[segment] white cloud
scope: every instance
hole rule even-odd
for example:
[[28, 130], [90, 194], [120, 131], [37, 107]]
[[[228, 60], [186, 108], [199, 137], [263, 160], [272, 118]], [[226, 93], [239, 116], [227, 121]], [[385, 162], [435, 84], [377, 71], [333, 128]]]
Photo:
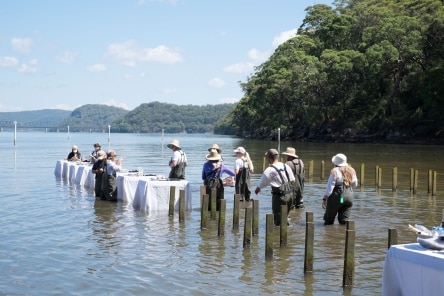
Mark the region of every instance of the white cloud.
[[269, 53], [267, 52], [261, 52], [258, 50], [254, 48], [248, 52], [248, 57], [253, 60], [262, 62], [266, 60], [269, 56]]
[[209, 80], [208, 85], [211, 87], [218, 88], [222, 87], [226, 85], [225, 81], [221, 79], [216, 77], [217, 78], [211, 78], [213, 79]]
[[139, 62], [158, 62], [162, 63], [171, 64], [177, 63], [182, 61], [182, 56], [178, 52], [171, 49], [165, 46], [161, 45], [154, 48], [138, 48], [134, 41], [128, 41], [127, 42], [111, 44], [108, 48], [106, 55], [119, 62], [127, 66], [134, 67]]
[[119, 107], [122, 108], [126, 110], [130, 110], [128, 106], [124, 103], [118, 103], [113, 99], [111, 99], [102, 103], [109, 106]]
[[31, 51], [31, 47], [33, 43], [31, 39], [29, 38], [12, 38], [11, 41], [11, 43], [13, 50], [22, 54], [27, 54]]
[[9, 57], [3, 56], [5, 57], [0, 57], [0, 66], [4, 67], [8, 67], [15, 66], [18, 64], [18, 60], [14, 57]]
[[228, 104], [235, 103], [239, 102], [239, 98], [223, 98], [219, 100], [221, 104]]
[[28, 64], [21, 64], [18, 70], [19, 72], [24, 73], [36, 73], [38, 70], [37, 63], [38, 63], [36, 59], [32, 59]]
[[75, 60], [78, 55], [78, 53], [74, 52], [66, 51], [60, 54], [61, 55], [56, 56], [56, 60], [60, 62], [61, 63], [68, 64], [72, 64]]
[[280, 35], [274, 38], [273, 43], [273, 47], [276, 48], [281, 44], [297, 35], [297, 29], [290, 29], [292, 30], [285, 31], [281, 33], [280, 34]]
[[247, 63], [239, 63], [233, 64], [228, 66], [223, 69], [225, 72], [236, 73], [242, 73], [251, 72], [254, 68], [255, 66], [256, 65], [250, 62], [245, 62]]
[[91, 65], [87, 67], [87, 70], [90, 72], [96, 73], [103, 72], [107, 70], [106, 66], [103, 64], [93, 64], [95, 65]]
[[68, 110], [70, 111], [75, 109], [70, 106], [65, 104], [58, 104], [53, 107], [49, 109], [55, 109]]

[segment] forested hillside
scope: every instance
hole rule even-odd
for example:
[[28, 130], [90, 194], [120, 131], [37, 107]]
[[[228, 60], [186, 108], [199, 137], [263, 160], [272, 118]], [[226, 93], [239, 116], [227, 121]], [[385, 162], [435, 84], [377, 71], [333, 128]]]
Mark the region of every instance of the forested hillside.
[[113, 130], [119, 132], [131, 132], [154, 133], [163, 131], [167, 133], [213, 133], [215, 123], [220, 119], [228, 114], [234, 108], [235, 104], [225, 104], [200, 106], [192, 105], [178, 105], [155, 102], [143, 104], [112, 123]]
[[217, 127], [218, 131], [256, 137], [269, 138], [275, 136], [277, 128], [281, 128], [281, 135], [285, 138], [360, 141], [364, 140], [400, 138], [410, 139], [443, 137], [444, 119], [444, 11], [442, 0], [337, 0], [335, 8], [320, 4], [308, 7], [306, 16], [299, 29], [298, 35], [279, 46], [269, 60], [262, 64], [246, 82], [240, 83], [245, 95], [235, 108]]

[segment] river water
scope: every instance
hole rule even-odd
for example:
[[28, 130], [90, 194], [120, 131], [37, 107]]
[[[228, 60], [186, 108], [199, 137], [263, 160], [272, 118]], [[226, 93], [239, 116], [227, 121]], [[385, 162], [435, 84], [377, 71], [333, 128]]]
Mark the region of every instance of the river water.
[[[408, 224], [419, 224], [429, 227], [438, 225], [441, 221], [441, 212], [444, 208], [443, 155], [441, 146], [303, 143], [299, 142], [274, 142], [207, 135], [113, 134], [18, 132], [14, 143], [14, 132], [0, 132], [1, 185], [0, 190], [0, 295], [238, 295], [242, 293], [259, 295], [378, 295], [381, 291], [381, 275], [388, 242], [388, 228], [397, 229], [399, 243], [415, 243], [415, 235], [408, 230]], [[270, 189], [265, 189], [255, 198], [260, 201], [259, 235], [253, 237], [250, 249], [243, 249], [243, 210], [241, 214], [240, 230], [232, 230], [233, 187], [226, 188], [227, 212], [225, 236], [217, 237], [217, 221], [210, 221], [208, 229], [200, 230], [199, 193], [201, 170], [208, 147], [215, 143], [220, 145], [225, 163], [233, 168], [235, 159], [233, 148], [244, 146], [252, 157], [256, 169], [252, 183], [254, 189], [262, 172], [264, 152], [269, 148], [295, 147], [308, 168], [310, 160], [314, 163], [313, 178], [307, 176], [304, 195], [306, 209], [292, 211], [287, 246], [279, 247], [279, 228], [274, 228], [274, 256], [269, 260], [265, 258], [265, 215], [271, 212]], [[187, 213], [183, 223], [165, 213], [148, 214], [136, 211], [129, 205], [96, 201], [92, 191], [56, 178], [54, 172], [56, 161], [66, 157], [72, 145], [78, 145], [81, 153], [86, 157], [93, 149], [93, 143], [100, 141], [105, 149], [112, 148], [124, 159], [124, 168], [131, 169], [142, 167], [145, 173], [168, 175], [168, 162], [171, 152], [165, 145], [177, 138], [188, 156], [187, 179], [191, 182], [193, 210]], [[326, 180], [321, 179], [320, 163], [325, 160], [327, 177], [331, 164], [331, 157], [337, 153], [344, 153], [360, 175], [360, 164], [365, 164], [364, 186], [356, 189], [352, 217], [356, 231], [354, 286], [342, 288], [343, 259], [345, 240], [345, 227], [336, 224], [328, 227], [323, 226], [321, 202]], [[314, 273], [304, 274], [305, 219], [307, 211], [313, 212], [315, 229]], [[435, 197], [428, 193], [428, 170], [438, 171], [437, 191]], [[417, 193], [410, 191], [410, 168], [419, 172]], [[392, 167], [398, 167], [398, 189], [392, 192], [391, 175]], [[382, 169], [382, 186], [375, 188], [375, 165]]]

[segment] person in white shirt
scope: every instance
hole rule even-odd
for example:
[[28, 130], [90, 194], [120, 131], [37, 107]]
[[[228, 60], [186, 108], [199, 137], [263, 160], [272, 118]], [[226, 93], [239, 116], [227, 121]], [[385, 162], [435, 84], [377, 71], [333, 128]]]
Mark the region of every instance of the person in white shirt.
[[181, 148], [178, 140], [174, 140], [169, 144], [166, 146], [171, 149], [173, 152], [173, 154], [169, 162], [169, 165], [171, 169], [169, 176], [169, 180], [180, 180], [185, 179], [185, 168], [187, 165], [187, 159], [186, 155], [182, 150]]
[[343, 225], [346, 223], [350, 216], [351, 209], [353, 205], [354, 196], [352, 188], [357, 186], [358, 182], [355, 170], [347, 164], [347, 157], [343, 154], [337, 154], [331, 158], [334, 166], [330, 173], [327, 183], [323, 199], [322, 206], [325, 210], [324, 219], [324, 225], [329, 225], [333, 224], [337, 214], [338, 216], [338, 222]]
[[239, 147], [234, 150], [236, 154], [237, 158], [235, 162], [235, 166], [234, 170], [236, 174], [235, 183], [235, 190], [236, 194], [241, 194], [241, 201], [250, 201], [251, 191], [251, 178], [250, 174], [254, 172], [253, 164], [250, 158], [248, 153], [244, 147]]
[[[268, 160], [269, 166], [263, 173], [255, 191], [256, 195], [260, 193], [262, 188], [266, 187], [267, 185], [271, 185], [272, 199], [272, 209], [274, 217], [274, 223], [276, 226], [280, 226], [281, 216], [281, 205], [287, 205], [288, 209], [287, 215], [290, 211], [290, 207], [293, 201], [286, 203], [281, 200], [281, 193], [279, 187], [283, 184], [290, 181], [294, 181], [295, 179], [294, 175], [290, 167], [286, 164], [279, 162], [279, 152], [275, 149], [269, 149], [265, 154]], [[278, 173], [278, 169], [282, 173], [280, 174]]]

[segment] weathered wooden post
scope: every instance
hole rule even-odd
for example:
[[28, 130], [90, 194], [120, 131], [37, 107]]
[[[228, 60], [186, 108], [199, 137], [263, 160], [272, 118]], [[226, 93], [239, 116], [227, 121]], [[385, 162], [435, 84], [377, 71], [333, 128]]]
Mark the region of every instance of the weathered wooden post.
[[398, 173], [397, 167], [394, 167], [392, 171], [392, 191], [397, 191], [397, 184], [398, 180], [397, 176], [398, 177], [397, 173]]
[[234, 198], [233, 215], [233, 229], [238, 229], [239, 227], [239, 212], [240, 194], [234, 194]]
[[306, 222], [305, 243], [304, 268], [304, 273], [312, 272], [313, 270], [314, 254], [314, 231], [313, 212], [306, 212]]
[[410, 191], [413, 191], [414, 187], [414, 169], [412, 168], [410, 168]]
[[355, 264], [354, 260], [355, 256], [354, 254], [355, 236], [355, 226], [354, 221], [349, 220], [347, 223], [346, 237], [345, 252], [344, 262], [343, 281], [343, 287], [352, 286], [353, 282], [354, 274], [354, 264]]
[[220, 202], [220, 207], [218, 225], [218, 236], [224, 236], [225, 228], [226, 207], [226, 201], [225, 199], [221, 199]]
[[377, 188], [380, 189], [382, 184], [382, 168], [380, 167], [378, 167], [378, 183]]
[[417, 193], [418, 179], [419, 171], [417, 170], [415, 170], [414, 175], [413, 190], [413, 194], [416, 194]]
[[377, 164], [375, 167], [375, 187], [379, 186], [378, 185], [378, 181], [379, 179], [378, 175], [379, 171], [379, 167]]
[[211, 205], [211, 209], [210, 207], [211, 213], [211, 219], [214, 220], [216, 219], [216, 213], [217, 195], [217, 190], [216, 188], [212, 188], [211, 191], [210, 199]]
[[325, 178], [325, 161], [321, 161], [321, 180], [324, 180]]
[[182, 222], [185, 220], [185, 190], [181, 189], [180, 191], [179, 198], [179, 221]]
[[176, 187], [174, 186], [170, 186], [170, 191], [169, 208], [169, 216], [174, 216], [174, 212], [175, 198], [175, 193]]
[[206, 187], [205, 185], [201, 185], [200, 188], [200, 204], [202, 208], [203, 198], [203, 197], [206, 193]]
[[272, 214], [266, 214], [266, 229], [265, 248], [265, 256], [268, 260], [269, 259], [273, 256], [273, 237], [274, 219], [274, 215]]
[[309, 168], [308, 175], [309, 179], [313, 178], [313, 170], [314, 162], [315, 161], [311, 160], [309, 162]]
[[280, 231], [280, 246], [283, 246], [287, 244], [287, 205], [281, 205], [281, 212]]
[[244, 230], [243, 247], [245, 248], [249, 248], [251, 243], [251, 239], [252, 221], [252, 208], [250, 207], [246, 208], [245, 209], [245, 221]]
[[397, 230], [393, 228], [389, 228], [388, 231], [388, 247], [389, 249], [391, 245], [395, 245], [398, 244]]
[[432, 170], [428, 170], [428, 187], [427, 192], [430, 193], [431, 193], [432, 189], [432, 176], [433, 178]]
[[207, 228], [208, 224], [208, 210], [209, 196], [208, 194], [204, 194], [202, 199], [201, 216], [201, 229], [203, 229]]
[[252, 207], [253, 207], [253, 213], [252, 232], [253, 236], [258, 234], [259, 232], [259, 200], [254, 199]]
[[361, 165], [360, 174], [360, 178], [359, 182], [361, 187], [364, 187], [365, 181], [364, 183], [365, 173], [365, 165], [363, 162]]
[[436, 194], [437, 177], [437, 171], [434, 171], [433, 174], [433, 181], [432, 192], [432, 196], [435, 196]]

